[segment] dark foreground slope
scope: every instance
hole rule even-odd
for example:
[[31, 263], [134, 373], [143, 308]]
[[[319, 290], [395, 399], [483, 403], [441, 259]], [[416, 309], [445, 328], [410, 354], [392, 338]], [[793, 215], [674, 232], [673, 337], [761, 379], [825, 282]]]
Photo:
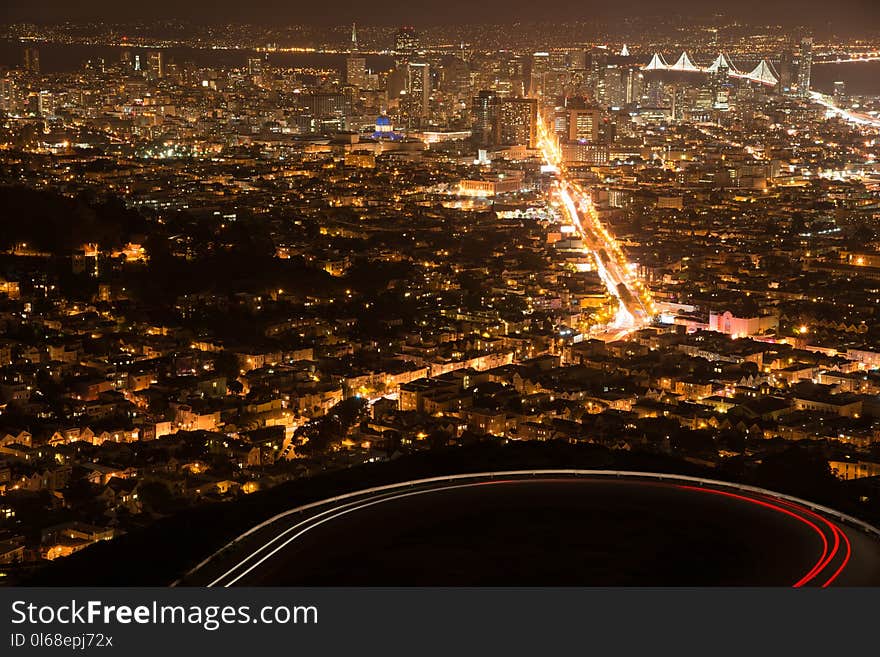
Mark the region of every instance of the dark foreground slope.
[[[654, 453], [613, 451], [594, 445], [576, 445], [552, 442], [507, 444], [482, 443], [470, 446], [415, 454], [386, 462], [326, 473], [288, 483], [244, 497], [235, 502], [208, 504], [165, 518], [146, 528], [129, 533], [112, 541], [98, 544], [68, 558], [49, 564], [23, 584], [73, 586], [136, 586], [165, 585], [176, 579], [218, 548], [247, 529], [280, 512], [299, 505], [367, 487], [438, 475], [499, 470], [555, 468], [611, 469], [676, 473], [720, 479], [734, 479], [727, 473], [695, 465], [679, 459]], [[849, 511], [844, 491], [822, 488], [812, 499]], [[777, 489], [786, 489], [785, 481]]]

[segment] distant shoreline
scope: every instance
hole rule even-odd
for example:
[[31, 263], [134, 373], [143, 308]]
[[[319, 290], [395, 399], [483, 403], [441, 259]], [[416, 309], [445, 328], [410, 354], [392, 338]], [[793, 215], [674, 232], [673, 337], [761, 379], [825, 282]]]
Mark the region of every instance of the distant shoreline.
[[[832, 93], [834, 81], [845, 80], [849, 94], [880, 96], [880, 60], [863, 62], [829, 63], [813, 63], [813, 88], [827, 93]], [[41, 49], [41, 61], [44, 73], [65, 73], [79, 70], [83, 62], [92, 57], [104, 57], [108, 65], [117, 61], [123, 46], [71, 44], [54, 42], [34, 42], [30, 44]], [[191, 61], [203, 66], [244, 67], [249, 57], [266, 55], [266, 50], [228, 47], [190, 46], [174, 45], [162, 48], [172, 60], [183, 62]], [[346, 53], [315, 52], [268, 52], [269, 61], [279, 66], [293, 68], [304, 67], [343, 69]], [[0, 44], [0, 67], [16, 67], [20, 62], [23, 43], [14, 39], [1, 39]], [[391, 55], [367, 54], [367, 65], [374, 70], [388, 70], [394, 65]], [[152, 48], [146, 46], [131, 45], [132, 52], [146, 52]]]

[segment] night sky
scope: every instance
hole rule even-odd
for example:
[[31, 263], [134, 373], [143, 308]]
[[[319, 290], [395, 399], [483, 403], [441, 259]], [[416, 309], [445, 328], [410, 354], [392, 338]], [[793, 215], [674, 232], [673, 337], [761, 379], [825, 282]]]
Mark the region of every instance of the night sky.
[[416, 0], [337, 0], [330, 2], [290, 0], [153, 0], [134, 2], [119, 0], [3, 0], [0, 15], [1, 22], [21, 21], [48, 22], [67, 20], [101, 19], [112, 22], [133, 19], [159, 19], [180, 18], [204, 23], [231, 21], [260, 24], [297, 23], [336, 25], [356, 20], [361, 23], [377, 25], [475, 23], [497, 23], [521, 20], [563, 21], [599, 18], [611, 20], [632, 14], [659, 15], [666, 7], [672, 14], [707, 16], [715, 9], [750, 23], [776, 22], [831, 27], [838, 29], [880, 29], [880, 0], [726, 0], [713, 3], [702, 0], [547, 0], [447, 0], [441, 2], [427, 2]]

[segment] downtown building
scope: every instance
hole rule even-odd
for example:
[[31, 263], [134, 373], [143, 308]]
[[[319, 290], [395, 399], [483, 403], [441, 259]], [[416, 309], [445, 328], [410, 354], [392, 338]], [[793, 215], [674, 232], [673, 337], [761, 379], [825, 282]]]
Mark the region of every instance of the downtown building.
[[532, 98], [513, 98], [501, 100], [499, 110], [499, 140], [501, 145], [524, 145], [530, 149], [536, 148], [537, 138], [537, 100]]

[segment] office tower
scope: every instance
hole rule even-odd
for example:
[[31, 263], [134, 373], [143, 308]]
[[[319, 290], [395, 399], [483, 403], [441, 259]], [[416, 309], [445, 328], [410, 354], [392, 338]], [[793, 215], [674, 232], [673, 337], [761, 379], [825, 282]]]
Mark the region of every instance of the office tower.
[[833, 97], [835, 104], [842, 107], [848, 104], [848, 98], [846, 90], [846, 85], [845, 81], [835, 81], [833, 84]]
[[599, 139], [599, 130], [601, 122], [601, 111], [597, 108], [575, 108], [567, 110], [567, 130], [566, 139], [573, 141], [597, 142]]
[[672, 84], [669, 89], [670, 99], [670, 112], [672, 120], [682, 120], [684, 116], [685, 102], [685, 89], [679, 84]]
[[257, 57], [258, 58], [248, 58], [248, 71], [249, 75], [253, 76], [262, 74], [263, 60]]
[[16, 97], [17, 99], [16, 86], [14, 80], [9, 77], [0, 78], [0, 111], [11, 112], [17, 108]]
[[480, 145], [494, 145], [497, 141], [497, 130], [499, 98], [495, 92], [490, 90], [482, 90], [472, 101], [473, 127], [473, 136], [476, 143]]
[[627, 103], [628, 91], [629, 73], [628, 69], [619, 66], [615, 64], [607, 64], [604, 70], [604, 94], [601, 100], [603, 104], [612, 107], [622, 107]]
[[530, 73], [529, 96], [538, 97], [544, 95], [544, 86], [546, 74], [549, 68], [550, 56], [548, 52], [536, 52], [532, 55], [531, 62]]
[[353, 21], [352, 25], [351, 42], [351, 52], [355, 53], [359, 52], [359, 48], [357, 38], [356, 25]]
[[691, 90], [688, 99], [689, 103], [689, 107], [692, 111], [690, 115], [691, 120], [709, 120], [710, 115], [709, 110], [714, 109], [715, 97], [710, 86], [707, 85], [695, 90]]
[[164, 78], [165, 73], [164, 60], [164, 56], [162, 51], [151, 51], [148, 56], [148, 65], [151, 76], [158, 79]]
[[798, 68], [798, 77], [797, 82], [799, 95], [805, 97], [809, 95], [811, 78], [812, 54], [813, 39], [810, 37], [806, 37], [801, 40], [800, 46]]
[[55, 114], [57, 97], [47, 90], [41, 90], [38, 95], [38, 112], [39, 116], [51, 116]]
[[639, 67], [627, 67], [628, 74], [626, 104], [639, 104], [644, 94], [645, 84], [645, 76]]
[[564, 107], [555, 107], [551, 120], [551, 127], [558, 140], [563, 140], [568, 138], [569, 128], [569, 115], [568, 110]]
[[461, 59], [457, 57], [450, 57], [445, 59], [440, 69], [440, 88], [446, 93], [453, 94], [457, 96], [467, 96], [470, 90], [470, 72], [467, 64]]
[[345, 78], [346, 84], [361, 90], [366, 87], [366, 81], [367, 77], [366, 70], [366, 58], [352, 55], [346, 58], [345, 73]]
[[777, 66], [777, 70], [779, 74], [779, 84], [778, 86], [780, 93], [787, 94], [791, 92], [793, 86], [796, 82], [796, 76], [794, 60], [795, 60], [794, 53], [790, 48], [781, 53]]
[[304, 104], [314, 117], [321, 118], [340, 118], [344, 117], [346, 107], [344, 94], [340, 93], [315, 93], [303, 95]]
[[139, 54], [134, 56], [134, 70], [140, 72], [142, 68], [141, 65], [141, 59]]
[[543, 77], [543, 85], [541, 89], [541, 96], [549, 102], [565, 96], [570, 92], [571, 84], [571, 72], [567, 70], [559, 70], [551, 69], [546, 72]]
[[569, 54], [567, 51], [559, 50], [555, 50], [549, 54], [548, 61], [548, 70], [564, 70], [569, 68]]
[[406, 111], [412, 125], [420, 123], [421, 119], [427, 118], [429, 113], [429, 100], [431, 88], [430, 71], [430, 65], [425, 62], [408, 62], [407, 69], [406, 102], [407, 106]]
[[25, 70], [32, 73], [40, 74], [40, 58], [39, 49], [32, 47], [26, 47], [23, 52], [23, 62]]
[[395, 42], [394, 51], [399, 61], [406, 61], [418, 51], [419, 44], [417, 35], [413, 27], [402, 27], [395, 33]]
[[717, 70], [709, 74], [708, 87], [709, 89], [711, 102], [710, 107], [713, 109], [725, 110], [729, 109], [729, 90], [730, 86], [729, 75], [729, 68], [725, 65], [721, 65]]
[[582, 49], [576, 49], [568, 51], [568, 66], [570, 69], [581, 70], [585, 69], [587, 65], [587, 53]]
[[499, 111], [499, 133], [500, 143], [506, 145], [525, 145], [529, 148], [535, 148], [537, 133], [537, 100], [533, 98], [513, 98], [502, 100]]
[[608, 54], [607, 50], [603, 48], [595, 48], [589, 52], [589, 66], [588, 85], [590, 86], [593, 98], [596, 102], [605, 103], [605, 70], [607, 66]]

